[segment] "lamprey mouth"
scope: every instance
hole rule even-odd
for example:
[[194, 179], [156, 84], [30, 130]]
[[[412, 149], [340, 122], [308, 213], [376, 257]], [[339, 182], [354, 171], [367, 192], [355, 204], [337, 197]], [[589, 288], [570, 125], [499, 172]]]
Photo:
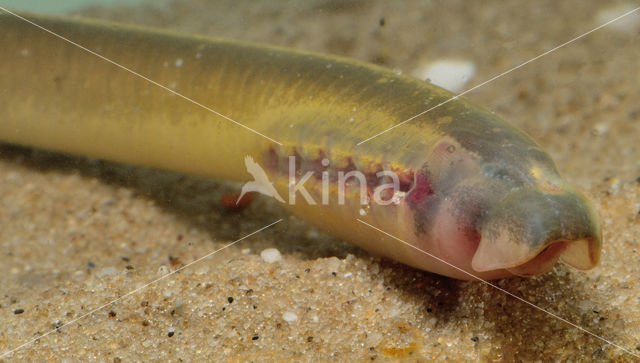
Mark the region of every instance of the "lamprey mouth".
[[563, 242], [556, 242], [546, 248], [532, 259], [520, 265], [506, 269], [514, 275], [526, 277], [545, 273], [552, 269], [556, 262], [564, 252], [568, 246], [568, 242], [561, 241]]
[[574, 268], [581, 270], [587, 270], [597, 265], [599, 257], [598, 254], [599, 250], [593, 240], [583, 239], [573, 241], [566, 241], [562, 240], [554, 242], [544, 249], [536, 256], [532, 259], [524, 263], [511, 268], [507, 268], [508, 271], [515, 275], [526, 277], [545, 273], [552, 269], [558, 259]]
[[571, 190], [555, 194], [547, 194], [534, 190], [517, 192], [498, 205], [488, 215], [482, 228], [482, 238], [472, 260], [472, 268], [477, 271], [488, 271], [504, 268], [515, 275], [528, 276], [549, 272], [558, 259], [579, 270], [586, 270], [595, 267], [599, 262], [602, 239], [599, 220], [591, 205], [580, 195]]

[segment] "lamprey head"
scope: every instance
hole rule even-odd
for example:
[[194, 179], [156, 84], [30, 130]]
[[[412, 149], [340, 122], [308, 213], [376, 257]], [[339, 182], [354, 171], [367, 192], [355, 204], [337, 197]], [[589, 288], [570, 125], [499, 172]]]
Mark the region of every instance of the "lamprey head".
[[[462, 279], [492, 279], [516, 275], [529, 276], [545, 273], [559, 260], [578, 269], [585, 270], [595, 267], [599, 260], [602, 239], [598, 217], [591, 203], [563, 180], [551, 158], [532, 142], [521, 135], [516, 135], [505, 144], [500, 138], [493, 141], [500, 146], [469, 149], [475, 145], [461, 143], [457, 140], [445, 139], [436, 146], [418, 172], [414, 186], [407, 195], [406, 204], [413, 219], [413, 244], [443, 260], [435, 264], [431, 258], [412, 263], [439, 273]], [[421, 193], [420, 183], [428, 183], [429, 194]]]
[[602, 240], [600, 226], [597, 215], [588, 201], [576, 191], [571, 190], [555, 193], [547, 193], [534, 189], [515, 189], [499, 203], [492, 207], [480, 222], [480, 242], [472, 260], [473, 270], [482, 272], [492, 270], [505, 269], [515, 275], [528, 276], [544, 273], [551, 269], [558, 259], [577, 269], [586, 270], [594, 267], [599, 261]]

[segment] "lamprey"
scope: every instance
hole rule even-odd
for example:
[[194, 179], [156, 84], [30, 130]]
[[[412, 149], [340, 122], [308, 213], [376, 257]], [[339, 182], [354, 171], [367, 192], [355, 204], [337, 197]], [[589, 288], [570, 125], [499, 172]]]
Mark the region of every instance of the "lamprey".
[[[455, 96], [429, 83], [373, 65], [335, 56], [89, 20], [24, 15], [27, 19], [77, 44], [73, 44], [10, 14], [0, 15], [0, 142], [241, 182], [251, 179], [244, 164], [259, 168], [286, 206], [305, 220], [369, 251], [427, 271], [463, 279], [472, 277], [451, 265], [484, 279], [540, 274], [550, 270], [558, 259], [581, 270], [596, 266], [601, 251], [601, 231], [597, 215], [590, 202], [563, 180], [550, 156], [524, 132], [464, 98], [455, 99], [359, 146], [358, 142]], [[410, 247], [358, 221], [359, 219], [406, 242]], [[83, 46], [115, 63], [109, 62], [77, 46]], [[127, 72], [114, 63], [140, 74]], [[379, 187], [394, 184], [393, 190]]]

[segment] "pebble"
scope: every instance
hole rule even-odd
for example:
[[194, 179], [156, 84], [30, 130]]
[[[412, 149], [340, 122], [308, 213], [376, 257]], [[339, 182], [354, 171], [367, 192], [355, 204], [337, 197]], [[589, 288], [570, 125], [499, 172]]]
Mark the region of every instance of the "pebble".
[[474, 63], [466, 60], [446, 59], [441, 59], [419, 67], [413, 72], [413, 75], [424, 80], [453, 92], [457, 92], [462, 91], [467, 84], [474, 76], [476, 67]]
[[[637, 30], [640, 30], [640, 10], [637, 11], [615, 21], [603, 28], [611, 31], [615, 31], [623, 33], [631, 33]], [[594, 24], [598, 26], [603, 24], [616, 18], [634, 9], [636, 5], [630, 3], [625, 4], [620, 4], [603, 8], [596, 14]]]
[[288, 322], [293, 322], [297, 320], [298, 318], [296, 314], [292, 312], [287, 312], [283, 313], [283, 320], [287, 321]]
[[267, 248], [260, 253], [262, 260], [268, 263], [274, 263], [282, 260], [282, 256], [278, 249], [272, 248]]

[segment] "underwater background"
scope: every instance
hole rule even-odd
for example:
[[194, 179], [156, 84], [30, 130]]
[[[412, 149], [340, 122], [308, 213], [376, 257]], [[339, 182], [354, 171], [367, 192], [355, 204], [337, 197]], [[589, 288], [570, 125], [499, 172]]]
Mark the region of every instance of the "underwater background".
[[[482, 283], [458, 281], [417, 270], [376, 257], [314, 229], [266, 198], [258, 198], [242, 212], [229, 212], [220, 200], [239, 191], [239, 185], [147, 169], [2, 145], [0, 153], [0, 354], [76, 317], [281, 217], [286, 223], [233, 246], [161, 282], [126, 298], [13, 353], [6, 361], [75, 359], [108, 360], [388, 360], [396, 358], [470, 360], [632, 360], [634, 356]], [[635, 14], [594, 32], [465, 95], [526, 131], [552, 155], [565, 178], [593, 200], [601, 217], [604, 239], [601, 265], [591, 271], [580, 272], [559, 264], [544, 276], [498, 280], [496, 285], [640, 356], [640, 152], [640, 16]], [[434, 66], [444, 64], [465, 77], [442, 85], [462, 90], [479, 84], [576, 37], [637, 6], [632, 1], [348, 1], [326, 0], [260, 2], [223, 0], [123, 1], [0, 1], [1, 6], [13, 9], [88, 17], [330, 53], [367, 61], [435, 82]], [[271, 264], [260, 253], [275, 247], [283, 257]]]

